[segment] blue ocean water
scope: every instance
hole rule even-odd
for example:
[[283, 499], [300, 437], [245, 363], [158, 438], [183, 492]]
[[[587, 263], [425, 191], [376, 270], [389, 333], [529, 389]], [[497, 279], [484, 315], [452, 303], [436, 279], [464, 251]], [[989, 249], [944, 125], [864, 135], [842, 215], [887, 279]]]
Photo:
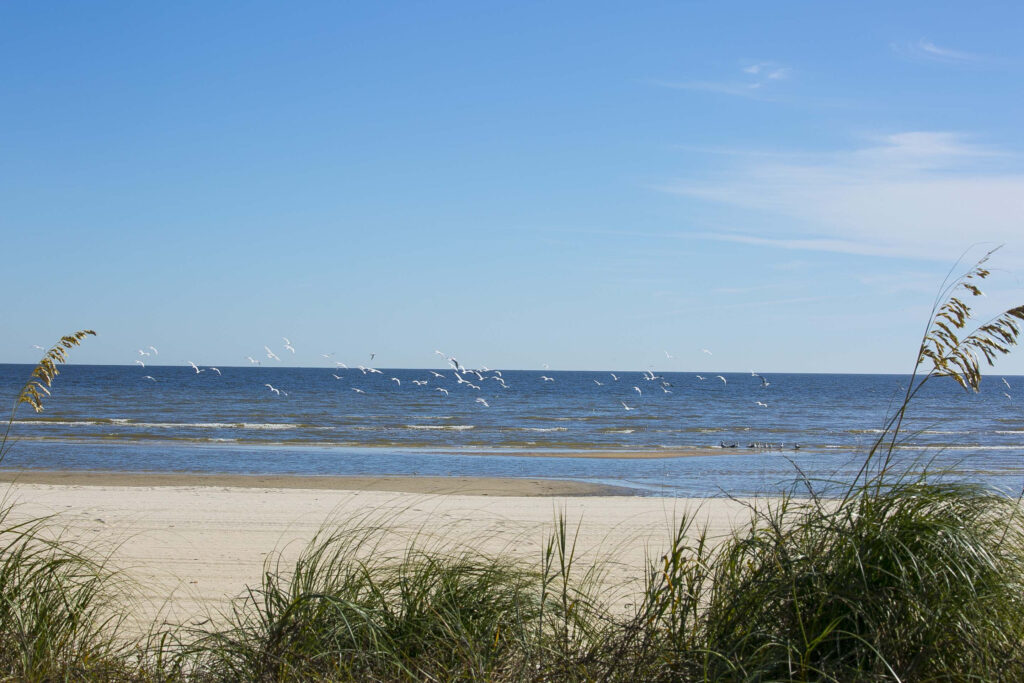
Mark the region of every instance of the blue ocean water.
[[[21, 406], [11, 432], [17, 441], [3, 466], [54, 469], [356, 475], [438, 475], [566, 478], [626, 486], [641, 495], [741, 495], [769, 492], [794, 481], [797, 469], [812, 477], [843, 479], [856, 471], [909, 378], [893, 375], [798, 374], [723, 374], [611, 372], [487, 371], [457, 375], [453, 370], [384, 370], [252, 367], [224, 367], [199, 373], [189, 366], [68, 366], [62, 369], [42, 415]], [[915, 400], [904, 430], [903, 461], [932, 460], [933, 467], [954, 468], [962, 477], [1017, 491], [1024, 483], [1024, 378], [988, 376], [979, 394], [965, 393], [950, 380], [934, 380]], [[671, 451], [699, 448], [707, 455], [650, 459], [559, 457], [597, 451]], [[8, 406], [33, 369], [27, 365], [0, 365], [0, 403]]]

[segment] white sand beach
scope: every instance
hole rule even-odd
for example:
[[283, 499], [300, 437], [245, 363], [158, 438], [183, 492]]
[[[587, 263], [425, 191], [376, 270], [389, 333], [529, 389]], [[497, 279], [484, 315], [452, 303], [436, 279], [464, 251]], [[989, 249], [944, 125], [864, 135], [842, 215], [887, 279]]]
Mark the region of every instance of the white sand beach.
[[141, 629], [156, 617], [174, 623], [189, 622], [226, 608], [231, 599], [259, 582], [265, 560], [279, 551], [289, 560], [320, 530], [361, 521], [386, 527], [383, 549], [399, 553], [415, 539], [417, 546], [471, 549], [490, 553], [505, 552], [536, 562], [559, 514], [568, 520], [582, 564], [606, 560], [609, 591], [641, 577], [646, 556], [658, 557], [684, 513], [696, 515], [698, 526], [706, 524], [711, 536], [721, 540], [750, 517], [743, 501], [722, 499], [685, 499], [592, 495], [600, 489], [584, 484], [538, 480], [446, 480], [419, 478], [318, 480], [320, 488], [278, 477], [268, 483], [241, 477], [208, 477], [135, 475], [54, 473], [62, 483], [44, 483], [24, 477], [5, 485], [7, 503], [15, 503], [14, 519], [53, 515], [52, 526], [69, 538], [85, 540], [109, 553], [109, 562], [135, 583], [142, 601], [137, 612]]

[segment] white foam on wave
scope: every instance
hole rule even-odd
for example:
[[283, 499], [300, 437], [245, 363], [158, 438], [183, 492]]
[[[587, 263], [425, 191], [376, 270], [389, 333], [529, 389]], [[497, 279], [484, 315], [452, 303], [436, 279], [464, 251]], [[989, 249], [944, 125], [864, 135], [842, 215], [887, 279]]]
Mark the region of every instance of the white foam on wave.
[[541, 432], [563, 432], [568, 431], [568, 428], [564, 427], [541, 428], [525, 427], [511, 427], [506, 429], [510, 431], [518, 431]]
[[227, 429], [237, 429], [266, 430], [270, 431], [294, 429], [299, 428], [299, 425], [288, 423], [218, 423], [212, 422], [210, 423], [132, 423], [131, 426], [150, 428], [172, 429], [177, 428]]
[[129, 423], [124, 426], [159, 429], [240, 429], [268, 431], [288, 430], [300, 428], [300, 425], [289, 423], [222, 423], [218, 422], [198, 423], [168, 423], [158, 422], [142, 423]]
[[475, 425], [403, 425], [409, 429], [432, 430], [445, 430], [460, 431], [474, 429]]
[[[84, 426], [109, 426], [156, 429], [186, 429], [190, 428], [205, 429], [238, 429], [261, 430], [284, 430], [301, 428], [301, 425], [289, 423], [225, 423], [217, 422], [195, 423], [137, 422], [124, 418], [115, 418], [111, 419], [91, 420], [16, 420], [13, 424], [34, 425]], [[313, 429], [329, 429], [327, 426]]]
[[37, 419], [35, 420], [16, 420], [11, 424], [20, 425], [50, 425], [73, 426], [93, 426], [103, 424], [111, 424], [105, 421], [103, 422], [93, 420], [79, 421], [49, 420], [43, 420]]

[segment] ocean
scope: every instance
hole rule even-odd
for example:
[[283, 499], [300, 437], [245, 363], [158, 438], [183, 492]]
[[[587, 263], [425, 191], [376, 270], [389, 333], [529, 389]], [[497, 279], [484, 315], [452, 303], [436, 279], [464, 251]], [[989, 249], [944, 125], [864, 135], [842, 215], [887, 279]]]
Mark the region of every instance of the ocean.
[[[11, 430], [12, 447], [3, 468], [271, 474], [398, 476], [496, 476], [570, 479], [625, 487], [637, 495], [707, 496], [770, 493], [791, 485], [798, 476], [843, 481], [856, 472], [910, 378], [897, 375], [805, 374], [698, 373], [614, 371], [483, 371], [456, 376], [453, 370], [382, 369], [378, 372], [327, 368], [223, 367], [198, 373], [190, 366], [68, 366], [63, 367], [41, 415], [21, 405]], [[913, 468], [925, 462], [954, 476], [1018, 493], [1024, 485], [1024, 377], [989, 375], [978, 394], [966, 393], [950, 379], [934, 379], [914, 401], [904, 426], [899, 461]], [[0, 365], [0, 403], [9, 406], [29, 375], [32, 365]], [[664, 453], [700, 448], [702, 456], [653, 458], [585, 457], [589, 453], [650, 451]]]

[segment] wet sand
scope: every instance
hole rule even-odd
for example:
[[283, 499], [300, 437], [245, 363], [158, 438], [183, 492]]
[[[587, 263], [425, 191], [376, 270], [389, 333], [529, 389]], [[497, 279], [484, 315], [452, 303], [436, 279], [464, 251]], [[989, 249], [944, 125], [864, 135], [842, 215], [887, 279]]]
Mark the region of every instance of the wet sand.
[[384, 491], [425, 494], [448, 494], [494, 496], [562, 496], [627, 495], [632, 492], [626, 488], [573, 481], [535, 478], [390, 476], [386, 477], [351, 476], [247, 475], [234, 474], [122, 472], [62, 470], [0, 470], [0, 483], [117, 487], [185, 487], [204, 486], [211, 487], [370, 491]]

